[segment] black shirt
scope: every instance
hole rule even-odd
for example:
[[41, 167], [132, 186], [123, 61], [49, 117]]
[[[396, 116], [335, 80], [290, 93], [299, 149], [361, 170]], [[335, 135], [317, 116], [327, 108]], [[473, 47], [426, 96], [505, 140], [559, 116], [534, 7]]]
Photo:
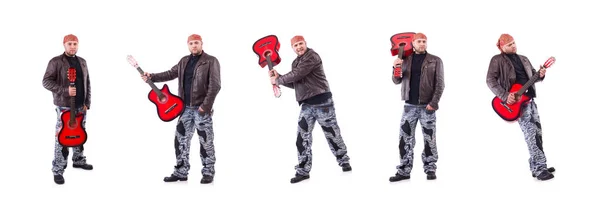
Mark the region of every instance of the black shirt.
[[80, 63], [77, 57], [76, 56], [72, 57], [68, 56], [65, 54], [64, 56], [66, 57], [70, 65], [70, 67], [72, 67], [76, 69], [76, 75], [75, 84], [76, 90], [75, 103], [75, 107], [78, 108], [83, 106], [84, 104], [85, 97], [84, 78], [82, 68]]
[[422, 64], [426, 55], [426, 53], [421, 54], [413, 53], [412, 56], [411, 69], [409, 87], [409, 98], [410, 99], [405, 102], [412, 104], [420, 104], [419, 99], [420, 81]]
[[185, 69], [184, 74], [184, 78], [183, 82], [184, 86], [184, 104], [189, 106], [191, 98], [192, 85], [194, 78], [194, 73], [196, 64], [202, 54], [198, 55], [190, 55], [190, 57]]

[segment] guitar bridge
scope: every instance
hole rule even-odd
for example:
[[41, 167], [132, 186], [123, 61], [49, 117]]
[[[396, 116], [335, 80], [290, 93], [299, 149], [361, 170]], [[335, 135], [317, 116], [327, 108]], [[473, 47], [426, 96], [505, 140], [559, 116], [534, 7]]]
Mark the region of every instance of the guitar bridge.
[[506, 103], [502, 102], [501, 105], [504, 107], [511, 113], [513, 112], [510, 108]]
[[71, 135], [69, 136], [65, 136], [66, 139], [73, 139], [80, 138], [80, 136], [78, 135]]
[[166, 110], [165, 111], [164, 113], [166, 114], [173, 110], [177, 105], [177, 103], [176, 103], [170, 107]]

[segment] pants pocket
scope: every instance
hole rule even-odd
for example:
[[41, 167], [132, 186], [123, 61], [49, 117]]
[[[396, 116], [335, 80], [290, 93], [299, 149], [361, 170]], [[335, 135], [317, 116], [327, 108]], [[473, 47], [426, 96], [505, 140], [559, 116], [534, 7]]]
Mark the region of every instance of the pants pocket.
[[435, 110], [431, 110], [425, 109], [425, 113], [428, 115], [432, 115], [435, 114]]

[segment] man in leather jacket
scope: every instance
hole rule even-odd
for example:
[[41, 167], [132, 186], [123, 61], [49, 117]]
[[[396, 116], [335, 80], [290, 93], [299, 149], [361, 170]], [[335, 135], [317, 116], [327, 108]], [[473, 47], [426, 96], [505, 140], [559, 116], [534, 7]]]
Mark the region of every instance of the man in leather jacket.
[[[53, 93], [53, 102], [56, 107], [57, 116], [54, 157], [52, 164], [52, 169], [54, 176], [54, 183], [63, 185], [65, 181], [63, 175], [64, 171], [67, 166], [67, 161], [69, 153], [69, 148], [61, 145], [58, 141], [58, 134], [63, 125], [61, 118], [63, 112], [73, 110], [73, 113], [80, 113], [83, 115], [81, 127], [85, 128], [87, 112], [90, 108], [91, 98], [91, 90], [88, 67], [85, 59], [77, 55], [79, 43], [77, 36], [68, 33], [63, 39], [64, 53], [53, 58], [49, 62], [43, 78], [43, 87]], [[92, 170], [93, 166], [87, 163], [87, 158], [83, 155], [84, 145], [72, 147], [73, 153], [72, 159], [74, 168], [78, 168], [86, 170]], [[68, 70], [71, 67], [76, 68], [75, 87], [69, 87]], [[70, 108], [70, 98], [75, 96], [75, 109]]]
[[295, 176], [289, 182], [296, 183], [308, 179], [312, 164], [312, 131], [316, 121], [322, 128], [331, 150], [343, 172], [347, 172], [352, 170], [347, 153], [347, 148], [341, 135], [336, 116], [334, 104], [329, 86], [324, 72], [321, 58], [312, 48], [308, 48], [303, 36], [298, 36], [291, 38], [291, 45], [297, 55], [296, 59], [293, 61], [291, 70], [288, 74], [281, 75], [274, 69], [269, 72], [272, 84], [282, 85], [295, 90], [296, 99], [301, 108], [298, 123], [298, 127], [296, 145], [298, 152], [298, 159], [299, 163], [295, 166], [296, 172]]
[[217, 58], [204, 52], [202, 46], [203, 42], [201, 36], [196, 34], [193, 34], [188, 37], [188, 48], [191, 54], [181, 58], [180, 61], [169, 70], [159, 73], [149, 73], [145, 72], [142, 78], [145, 81], [149, 79], [155, 82], [164, 82], [178, 78], [178, 96], [184, 99], [185, 108], [183, 112], [179, 117], [176, 129], [175, 143], [176, 163], [173, 173], [169, 176], [164, 178], [165, 182], [187, 181], [188, 172], [190, 168], [189, 157], [189, 152], [192, 138], [195, 131], [199, 135], [200, 149], [200, 154], [203, 166], [201, 183], [204, 184], [212, 183], [214, 177], [215, 171], [214, 167], [216, 159], [215, 155], [213, 125], [212, 118], [213, 104], [217, 95], [221, 88], [220, 73], [220, 64]]
[[[508, 92], [514, 83], [518, 83], [522, 85], [529, 81], [533, 75], [537, 73], [527, 57], [523, 55], [517, 54], [517, 48], [513, 37], [508, 34], [502, 34], [498, 40], [496, 45], [501, 52], [491, 58], [486, 80], [488, 86], [495, 95], [508, 104], [512, 104], [519, 100], [520, 97], [516, 97], [514, 92]], [[546, 162], [546, 157], [542, 145], [542, 131], [537, 106], [533, 99], [536, 95], [535, 86], [531, 85], [524, 94], [532, 99], [523, 106], [522, 116], [517, 120], [525, 138], [528, 148], [530, 156], [529, 160], [530, 170], [533, 176], [540, 180], [548, 180], [553, 178], [554, 167], [548, 168]], [[539, 78], [536, 82], [542, 81], [545, 77], [546, 69], [542, 68], [539, 72]]]
[[424, 149], [421, 156], [424, 165], [423, 167], [429, 181], [437, 178], [436, 174], [438, 157], [438, 153], [436, 141], [436, 112], [445, 86], [444, 79], [444, 68], [442, 60], [439, 57], [427, 52], [427, 37], [422, 33], [418, 33], [414, 35], [412, 43], [414, 52], [404, 60], [396, 58], [393, 65], [402, 67], [395, 67], [394, 72], [392, 79], [395, 84], [401, 84], [401, 99], [405, 100], [404, 109], [401, 120], [399, 150], [400, 148], [400, 164], [396, 166], [397, 170], [395, 175], [389, 178], [389, 182], [394, 182], [409, 179], [413, 164], [414, 159], [415, 133], [417, 122], [420, 121], [424, 138]]

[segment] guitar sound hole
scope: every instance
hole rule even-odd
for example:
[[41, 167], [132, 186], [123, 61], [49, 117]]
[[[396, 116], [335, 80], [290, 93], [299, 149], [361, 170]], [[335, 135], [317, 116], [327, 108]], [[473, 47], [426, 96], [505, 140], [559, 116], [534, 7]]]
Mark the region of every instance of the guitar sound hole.
[[270, 55], [271, 55], [271, 51], [269, 50], [264, 52], [264, 56], [266, 57]]
[[166, 103], [168, 100], [167, 96], [163, 96], [162, 98], [158, 97], [159, 100], [157, 100], [161, 103]]
[[74, 129], [77, 128], [78, 124], [76, 122], [74, 123], [70, 124], [72, 123], [67, 123], [67, 127], [70, 129]]

